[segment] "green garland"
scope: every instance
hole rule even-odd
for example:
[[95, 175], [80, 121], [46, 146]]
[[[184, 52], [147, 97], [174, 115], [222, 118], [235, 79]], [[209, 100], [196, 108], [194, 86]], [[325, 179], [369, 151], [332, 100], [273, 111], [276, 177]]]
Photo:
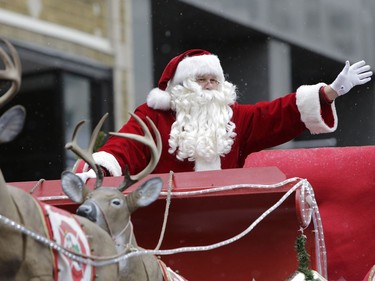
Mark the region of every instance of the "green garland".
[[298, 267], [298, 271], [304, 274], [305, 276], [305, 280], [308, 281], [313, 281], [314, 277], [312, 272], [309, 267], [310, 265], [310, 256], [306, 250], [305, 246], [306, 244], [306, 237], [303, 233], [301, 235], [297, 237], [295, 246], [297, 253], [297, 258], [299, 266]]
[[96, 140], [93, 148], [93, 152], [97, 152], [98, 149], [107, 141], [108, 137], [108, 136], [105, 132], [101, 131], [98, 134], [98, 136]]

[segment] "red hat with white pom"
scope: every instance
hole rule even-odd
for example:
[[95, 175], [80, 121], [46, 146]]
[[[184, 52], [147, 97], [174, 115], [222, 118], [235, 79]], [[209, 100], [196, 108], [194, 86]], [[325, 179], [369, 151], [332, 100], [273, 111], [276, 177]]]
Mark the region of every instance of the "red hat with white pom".
[[203, 49], [191, 49], [173, 58], [167, 65], [164, 70], [158, 83], [158, 87], [151, 90], [147, 98], [147, 105], [154, 109], [169, 110], [170, 108], [171, 98], [170, 94], [166, 91], [167, 87], [175, 86], [182, 83], [185, 79], [189, 78], [193, 79], [197, 76], [208, 75], [206, 74], [215, 75], [219, 82], [224, 82], [224, 74], [218, 57]]

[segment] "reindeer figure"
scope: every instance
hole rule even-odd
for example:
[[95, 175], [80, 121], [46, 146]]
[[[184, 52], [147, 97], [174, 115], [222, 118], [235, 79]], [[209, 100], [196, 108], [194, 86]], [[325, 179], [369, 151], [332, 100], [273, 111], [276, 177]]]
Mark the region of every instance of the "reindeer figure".
[[[148, 175], [155, 167], [160, 157], [161, 151], [161, 139], [160, 134], [153, 122], [149, 118], [148, 120], [156, 137], [156, 144], [151, 134], [145, 123], [137, 116], [132, 113], [132, 117], [136, 119], [140, 124], [146, 136], [116, 133], [109, 133], [112, 135], [129, 138], [142, 143], [149, 147], [152, 152], [150, 161], [147, 167], [142, 171], [136, 175], [132, 176], [126, 173], [125, 178], [123, 183], [118, 188], [114, 187], [101, 187], [103, 176], [99, 167], [95, 164], [92, 154], [95, 141], [101, 125], [106, 115], [101, 120], [92, 135], [89, 147], [85, 152], [77, 145], [76, 136], [78, 129], [77, 127], [73, 135], [73, 141], [67, 144], [66, 147], [74, 152], [86, 161], [95, 172], [97, 176], [94, 190], [90, 190], [77, 175], [72, 172], [64, 172], [62, 176], [62, 183], [65, 194], [74, 201], [81, 204], [77, 210], [77, 214], [85, 217], [96, 223], [111, 235], [116, 245], [118, 253], [124, 254], [133, 250], [140, 249], [136, 241], [133, 231], [131, 220], [131, 215], [137, 208], [147, 206], [156, 200], [160, 193], [162, 186], [162, 180], [158, 177], [151, 178], [135, 190], [127, 195], [122, 194], [128, 186]], [[167, 267], [153, 255], [141, 255], [143, 256], [131, 257], [120, 264], [121, 277], [128, 281], [158, 280], [185, 280]]]
[[[7, 185], [0, 170], [0, 215], [1, 219], [0, 224], [0, 277], [1, 281], [12, 280], [52, 281], [57, 280], [89, 280], [119, 280], [118, 265], [116, 264], [95, 268], [84, 265], [64, 257], [64, 261], [73, 267], [74, 273], [64, 271], [62, 267], [57, 268], [58, 252], [30, 236], [18, 231], [11, 226], [17, 224], [27, 229], [28, 233], [34, 232], [37, 237], [43, 237], [51, 240], [50, 234], [46, 227], [50, 223], [43, 215], [44, 210], [53, 210], [52, 206], [43, 204], [29, 194], [20, 189]], [[78, 221], [83, 233], [89, 240], [88, 250], [90, 255], [105, 257], [116, 255], [117, 251], [111, 238], [102, 228], [85, 218], [71, 215], [70, 221]], [[11, 57], [0, 47], [0, 57], [4, 63], [6, 69], [0, 71], [0, 79], [11, 81], [11, 86], [0, 99], [0, 109], [16, 95], [21, 83], [21, 65], [17, 52], [9, 42], [4, 40], [5, 45], [10, 49]], [[8, 142], [15, 138], [22, 129], [25, 118], [25, 109], [20, 106], [14, 106], [0, 117], [0, 143]], [[65, 237], [66, 247], [76, 237]], [[54, 210], [63, 214], [63, 210]]]

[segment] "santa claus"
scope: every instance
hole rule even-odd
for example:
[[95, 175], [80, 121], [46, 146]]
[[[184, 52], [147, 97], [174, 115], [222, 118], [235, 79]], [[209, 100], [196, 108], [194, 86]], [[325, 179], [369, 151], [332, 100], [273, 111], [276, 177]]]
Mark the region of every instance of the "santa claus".
[[[236, 86], [226, 80], [218, 57], [205, 50], [193, 49], [175, 57], [168, 63], [159, 81], [158, 86], [149, 93], [147, 102], [136, 109], [134, 113], [144, 121], [147, 115], [154, 122], [162, 136], [162, 151], [160, 159], [153, 172], [158, 173], [193, 171], [213, 170], [242, 167], [248, 154], [284, 143], [291, 140], [307, 129], [313, 134], [334, 132], [337, 127], [337, 116], [334, 102], [335, 98], [348, 92], [352, 87], [370, 81], [372, 73], [363, 60], [352, 65], [347, 62], [343, 70], [332, 84], [319, 83], [315, 85], [307, 85], [299, 87], [296, 92], [288, 94], [273, 101], [266, 101], [255, 104], [240, 104], [236, 102]], [[146, 167], [150, 158], [150, 152], [145, 146], [134, 141], [113, 136], [93, 155], [95, 160], [103, 169], [107, 176], [121, 176], [127, 165], [131, 174], [137, 173]], [[143, 134], [139, 123], [132, 117], [118, 132]], [[77, 162], [76, 171], [85, 181], [90, 177], [95, 177], [95, 173], [86, 171], [90, 168], [85, 163]]]

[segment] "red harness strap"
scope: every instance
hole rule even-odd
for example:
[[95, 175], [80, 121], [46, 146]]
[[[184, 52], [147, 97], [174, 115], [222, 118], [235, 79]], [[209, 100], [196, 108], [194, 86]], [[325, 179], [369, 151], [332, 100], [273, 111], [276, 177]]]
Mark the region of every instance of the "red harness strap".
[[164, 281], [168, 281], [168, 275], [165, 263], [163, 262], [159, 259], [158, 258], [158, 262], [160, 266], [162, 272], [163, 278]]
[[158, 262], [160, 266], [162, 272], [163, 278], [164, 281], [186, 281], [188, 280], [184, 278], [172, 270], [168, 267], [167, 267], [165, 263], [159, 259], [158, 258]]
[[[38, 207], [42, 222], [45, 224], [43, 225], [47, 235], [47, 237], [49, 240], [53, 240], [53, 236], [51, 224], [50, 219], [49, 221], [47, 213], [44, 207], [44, 203], [38, 200], [34, 200], [36, 204], [37, 208]], [[56, 257], [57, 252], [52, 250], [52, 248], [49, 248], [53, 259], [53, 275], [55, 278], [55, 280], [57, 280], [58, 272], [58, 266], [57, 255]]]

